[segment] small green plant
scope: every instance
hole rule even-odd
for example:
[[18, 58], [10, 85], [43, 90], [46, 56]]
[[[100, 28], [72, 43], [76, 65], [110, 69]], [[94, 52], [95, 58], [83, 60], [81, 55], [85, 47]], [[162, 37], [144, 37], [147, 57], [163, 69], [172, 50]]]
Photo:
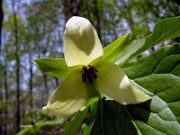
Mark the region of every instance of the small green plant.
[[174, 17], [165, 19], [157, 23], [152, 34], [143, 39], [136, 40], [128, 44], [128, 39], [129, 33], [119, 38], [103, 49], [95, 30], [91, 24], [87, 19], [80, 17], [73, 17], [67, 22], [64, 37], [64, 50], [65, 58], [39, 58], [32, 61], [44, 72], [49, 75], [62, 79], [62, 81], [50, 97], [47, 104], [44, 109], [51, 112], [58, 117], [71, 117], [71, 120], [60, 134], [65, 135], [76, 134], [81, 128], [81, 133], [85, 135], [105, 135], [119, 135], [117, 134], [130, 135], [136, 134], [151, 135], [161, 134], [176, 135], [180, 133], [180, 125], [179, 123], [180, 109], [178, 109], [180, 102], [180, 63], [180, 45], [177, 43], [165, 46], [150, 54], [149, 56], [139, 59], [135, 62], [130, 61], [149, 49], [167, 40], [175, 38], [180, 36], [180, 17]]

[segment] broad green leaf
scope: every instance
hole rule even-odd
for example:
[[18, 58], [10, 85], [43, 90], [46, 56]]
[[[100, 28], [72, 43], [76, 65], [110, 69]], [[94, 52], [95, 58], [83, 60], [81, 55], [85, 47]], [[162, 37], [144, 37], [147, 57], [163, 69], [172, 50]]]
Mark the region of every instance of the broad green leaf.
[[127, 33], [127, 34], [119, 38], [106, 47], [104, 49], [104, 53], [103, 58], [108, 61], [112, 61], [116, 59], [121, 53], [122, 55], [123, 50], [124, 51], [128, 44], [127, 42], [128, 42], [129, 33]]
[[180, 60], [178, 57], [179, 57], [180, 53], [180, 44], [173, 44], [175, 45], [167, 46], [166, 46], [160, 49], [148, 56], [139, 60], [136, 62], [127, 63], [124, 65], [122, 67], [130, 79], [133, 79], [141, 77], [150, 75], [157, 72], [162, 74], [165, 73], [171, 73], [170, 71], [172, 70], [172, 74], [174, 74], [180, 76], [180, 70], [178, 70], [180, 66], [179, 62]]
[[45, 72], [47, 74], [58, 78], [62, 78], [66, 77], [66, 76], [71, 70], [71, 69], [67, 67], [65, 60], [62, 58], [57, 59], [49, 58], [37, 58], [39, 59], [34, 59], [33, 61], [41, 71]]
[[180, 132], [180, 91], [180, 78], [179, 74], [180, 70], [180, 44], [175, 44], [177, 45], [167, 46], [162, 48], [148, 56], [139, 60], [139, 61], [133, 63], [125, 64], [123, 67], [130, 78], [134, 80], [138, 84], [153, 94], [154, 94], [152, 101], [147, 102], [143, 104], [132, 106], [127, 106], [128, 111], [133, 120], [133, 124], [134, 124], [139, 134], [146, 135], [158, 134], [159, 135], [178, 135]]
[[153, 33], [144, 39], [137, 40], [131, 43], [124, 52], [115, 62], [116, 64], [120, 64], [140, 54], [156, 45], [165, 41], [169, 39], [175, 38], [180, 36], [180, 16], [176, 17], [174, 17], [165, 19], [157, 23], [154, 29]]
[[136, 130], [132, 123], [131, 124], [131, 119], [126, 112], [126, 108], [118, 103], [114, 101], [106, 100], [100, 100], [98, 110], [99, 108], [98, 113], [95, 119], [95, 122], [91, 131], [91, 134], [89, 135], [136, 135]]
[[[163, 74], [153, 74], [148, 76], [135, 79], [135, 81], [146, 89], [150, 91], [155, 94], [155, 95], [150, 103], [150, 108], [148, 109], [144, 109], [141, 107], [135, 106], [131, 108], [129, 108], [129, 112], [134, 120], [136, 127], [141, 133], [142, 135], [147, 134], [160, 134], [177, 135], [180, 131], [180, 110], [178, 109], [180, 106], [180, 94], [179, 90], [180, 86], [180, 78], [177, 77], [173, 75]], [[148, 117], [144, 117], [143, 115], [149, 115]]]

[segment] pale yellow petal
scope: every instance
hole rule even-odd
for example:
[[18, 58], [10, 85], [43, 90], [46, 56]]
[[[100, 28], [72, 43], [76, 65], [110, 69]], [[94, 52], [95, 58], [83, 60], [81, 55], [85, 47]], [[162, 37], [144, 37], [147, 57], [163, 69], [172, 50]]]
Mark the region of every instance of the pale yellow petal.
[[97, 75], [98, 77], [95, 81], [95, 86], [97, 89], [97, 90], [115, 100], [120, 103], [124, 105], [131, 104], [135, 104], [143, 102], [148, 100], [152, 98], [151, 97], [147, 95], [133, 87], [132, 87], [128, 78], [125, 74], [121, 68], [114, 64], [109, 62], [104, 62], [98, 65], [97, 66], [98, 71]]
[[64, 34], [64, 49], [65, 59], [68, 66], [70, 67], [78, 65], [87, 65], [94, 60], [102, 56], [103, 54], [103, 49], [99, 39], [95, 30], [91, 23], [86, 19], [81, 17], [77, 17], [75, 16], [71, 18], [70, 18], [66, 25], [66, 28]]
[[86, 85], [82, 81], [81, 76], [81, 72], [79, 71], [73, 71], [67, 78], [62, 81], [62, 82], [56, 89], [49, 98], [47, 106], [46, 106], [42, 109], [45, 109], [51, 112], [58, 117], [67, 117], [73, 114], [79, 110], [85, 103], [89, 97], [89, 91]]

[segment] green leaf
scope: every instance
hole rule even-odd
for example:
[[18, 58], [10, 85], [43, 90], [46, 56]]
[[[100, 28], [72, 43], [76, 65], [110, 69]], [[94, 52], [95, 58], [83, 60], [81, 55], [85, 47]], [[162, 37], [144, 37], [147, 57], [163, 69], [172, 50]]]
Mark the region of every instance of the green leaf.
[[136, 56], [151, 48], [156, 45], [165, 41], [169, 39], [175, 38], [180, 36], [180, 16], [176, 17], [174, 17], [165, 19], [157, 23], [154, 29], [153, 33], [144, 39], [137, 40], [131, 43], [124, 52], [115, 62], [115, 63], [119, 64], [123, 63], [128, 60], [135, 57]]
[[[177, 135], [180, 131], [180, 123], [179, 125], [180, 120], [179, 118], [180, 114], [180, 110], [178, 109], [180, 106], [180, 95], [179, 91], [180, 85], [180, 79], [172, 75], [167, 75], [163, 74], [159, 75], [154, 74], [149, 76], [141, 78], [135, 79], [135, 81], [146, 89], [150, 91], [155, 94], [155, 95], [150, 103], [150, 109], [144, 109], [143, 107], [139, 106], [135, 106], [128, 109], [131, 116], [134, 120], [136, 127], [140, 132], [141, 134], [145, 134], [149, 135], [154, 134], [160, 134]], [[148, 115], [145, 118], [144, 115]]]
[[65, 128], [62, 133], [59, 134], [62, 135], [68, 135], [72, 134], [70, 135], [75, 135], [80, 129], [82, 125], [82, 123], [87, 116], [88, 113], [90, 109], [90, 107], [93, 107], [93, 104], [97, 103], [98, 99], [97, 97], [93, 97], [89, 99], [83, 108], [81, 108], [81, 109], [68, 124]]
[[48, 126], [54, 126], [62, 124], [64, 120], [61, 118], [57, 118], [54, 120], [50, 120], [46, 121], [48, 120], [43, 120], [39, 121], [33, 125], [21, 125], [21, 127], [23, 128], [19, 133], [18, 131], [17, 135], [21, 135], [34, 134], [38, 134], [38, 132], [39, 132], [41, 128]]
[[94, 124], [95, 120], [97, 115], [96, 116], [98, 109], [98, 102], [99, 98], [95, 97], [94, 98], [93, 97], [91, 101], [90, 99], [91, 107], [91, 112], [89, 117], [86, 123], [84, 123], [84, 124], [81, 131], [82, 133], [82, 135], [90, 135], [90, 133]]
[[133, 119], [133, 123], [139, 133], [137, 134], [148, 135], [156, 134], [161, 135], [178, 135], [180, 132], [180, 91], [180, 78], [179, 74], [180, 70], [180, 44], [169, 46], [164, 47], [144, 58], [143, 58], [136, 62], [125, 64], [123, 67], [128, 76], [132, 79], [138, 84], [154, 95], [151, 101], [142, 104], [131, 106], [127, 106], [128, 113], [129, 113], [131, 118]]
[[77, 134], [77, 133], [80, 129], [82, 125], [82, 123], [84, 120], [89, 110], [89, 107], [86, 107], [83, 111], [79, 111], [74, 117], [71, 122], [69, 122], [67, 126], [65, 128], [60, 134], [61, 135], [73, 135]]
[[37, 58], [39, 59], [34, 59], [33, 61], [37, 66], [38, 68], [47, 74], [58, 78], [62, 78], [66, 77], [67, 74], [71, 71], [70, 68], [68, 68], [64, 59], [62, 58], [57, 59], [49, 58]]
[[[148, 56], [139, 60], [136, 62], [127, 63], [122, 66], [122, 67], [130, 79], [140, 78], [141, 77], [150, 75], [156, 73], [162, 73], [160, 74], [166, 73], [170, 73], [179, 76], [180, 73], [178, 69], [180, 68], [179, 61], [180, 61], [179, 57], [180, 51], [180, 44], [173, 44], [175, 45], [167, 46], [166, 46], [160, 49]], [[172, 69], [172, 73], [171, 71]]]
[[117, 58], [116, 58], [115, 62], [117, 65], [122, 64], [132, 58], [135, 57], [137, 53], [136, 52], [144, 45], [145, 41], [145, 39], [141, 39], [137, 40], [132, 41], [132, 43], [126, 48], [122, 54], [123, 55], [121, 55]]
[[103, 58], [108, 61], [112, 61], [116, 59], [121, 53], [122, 55], [123, 50], [124, 51], [128, 44], [127, 42], [128, 42], [129, 33], [127, 33], [127, 34], [119, 38], [106, 47], [104, 49], [104, 53]]
[[106, 100], [100, 100], [98, 109], [99, 108], [97, 116], [95, 119], [95, 122], [91, 131], [91, 135], [136, 135], [136, 130], [132, 123], [131, 124], [131, 119], [126, 112], [126, 108], [118, 103], [114, 101]]

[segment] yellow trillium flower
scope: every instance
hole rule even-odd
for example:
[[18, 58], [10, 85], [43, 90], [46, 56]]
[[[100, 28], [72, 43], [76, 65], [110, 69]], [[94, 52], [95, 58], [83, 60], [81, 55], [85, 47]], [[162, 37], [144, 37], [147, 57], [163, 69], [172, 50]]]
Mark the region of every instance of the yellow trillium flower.
[[143, 102], [148, 100], [152, 98], [151, 97], [131, 86], [130, 82], [127, 76], [121, 68], [115, 64], [107, 61], [103, 60], [103, 49], [99, 39], [95, 30], [91, 23], [87, 19], [80, 17], [73, 17], [68, 20], [64, 34], [64, 48], [65, 60], [68, 67], [73, 67], [74, 69], [62, 82], [56, 89], [49, 98], [48, 103], [44, 108], [54, 114], [58, 117], [67, 117], [73, 114], [82, 108], [90, 96], [91, 91], [95, 89], [100, 92], [115, 100], [121, 104], [125, 105], [130, 104], [135, 104]]

